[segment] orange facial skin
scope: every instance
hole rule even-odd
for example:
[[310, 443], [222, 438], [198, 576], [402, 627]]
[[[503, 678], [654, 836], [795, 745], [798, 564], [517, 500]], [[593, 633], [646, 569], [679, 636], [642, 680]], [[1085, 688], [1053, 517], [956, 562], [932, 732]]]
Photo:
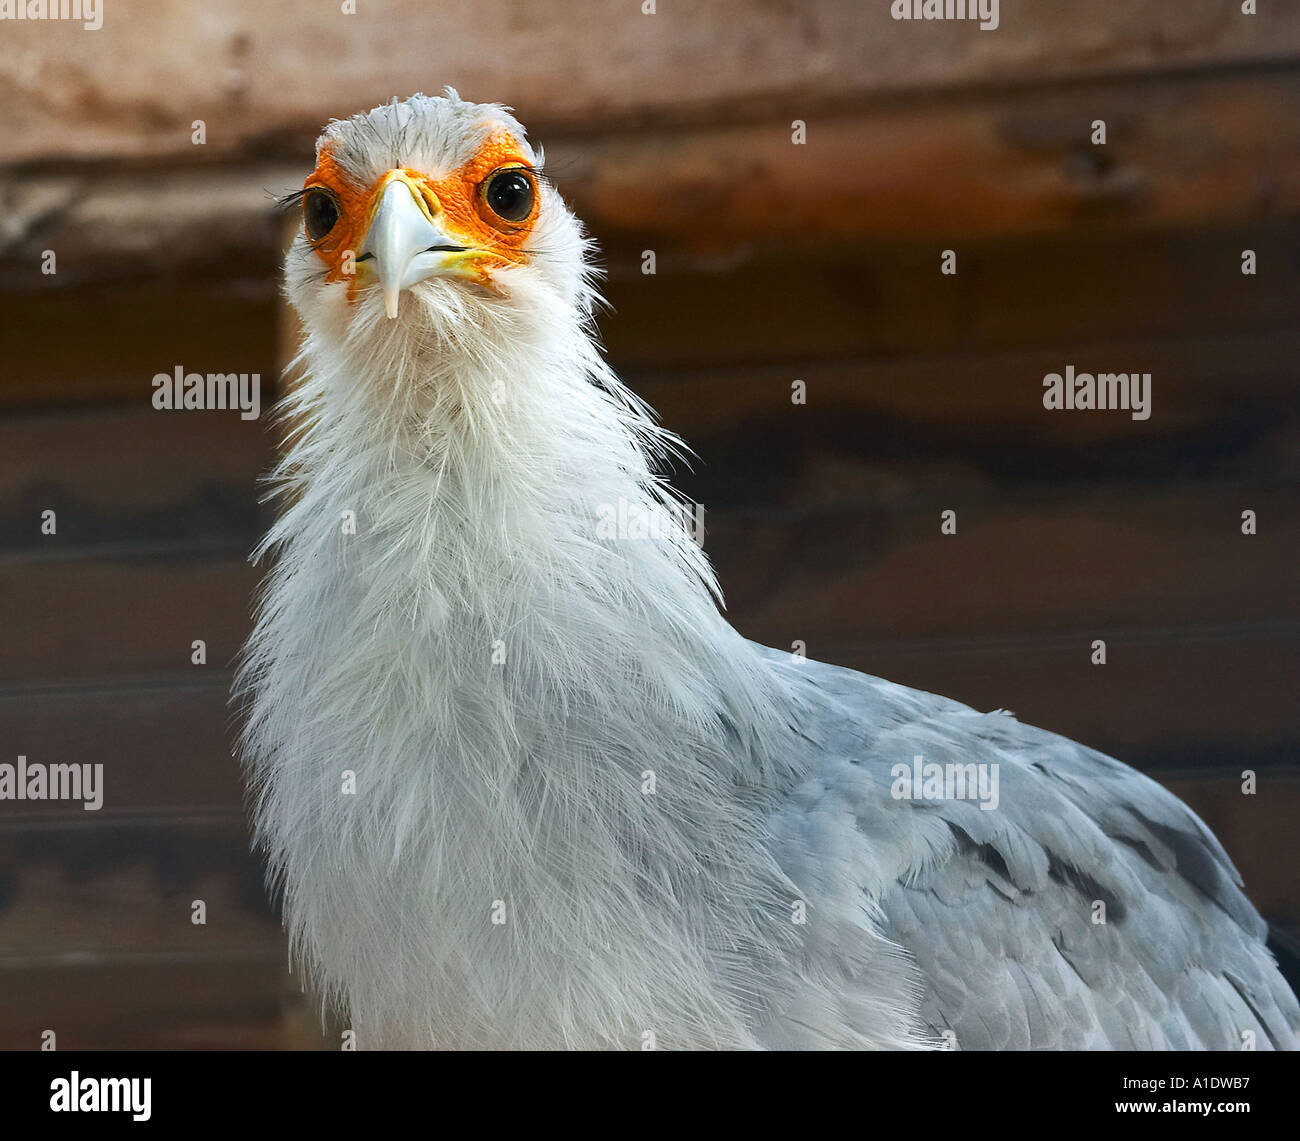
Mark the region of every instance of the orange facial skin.
[[[528, 259], [523, 247], [536, 222], [540, 201], [536, 174], [515, 139], [504, 130], [493, 133], [470, 160], [444, 178], [436, 181], [411, 168], [385, 172], [370, 188], [360, 188], [351, 182], [334, 160], [328, 147], [322, 150], [315, 171], [307, 178], [303, 189], [322, 188], [333, 194], [341, 215], [332, 230], [313, 246], [328, 268], [327, 282], [347, 281], [347, 299], [354, 302], [359, 273], [347, 271], [346, 253], [351, 252], [353, 267], [385, 188], [399, 174], [419, 189], [425, 213], [469, 252], [462, 256], [461, 266], [482, 284], [492, 289], [491, 268], [524, 264]], [[485, 202], [483, 191], [491, 174], [505, 167], [519, 168], [535, 184], [531, 214], [516, 223], [497, 216]]]

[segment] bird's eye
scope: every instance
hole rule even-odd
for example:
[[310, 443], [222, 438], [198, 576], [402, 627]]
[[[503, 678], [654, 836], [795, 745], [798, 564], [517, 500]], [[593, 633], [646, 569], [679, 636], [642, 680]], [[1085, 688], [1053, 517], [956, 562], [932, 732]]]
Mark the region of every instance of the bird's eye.
[[305, 232], [311, 241], [316, 242], [327, 236], [337, 223], [339, 216], [339, 208], [334, 196], [324, 189], [315, 188], [308, 191], [304, 196], [303, 203]]
[[484, 185], [484, 199], [491, 210], [502, 219], [512, 222], [523, 222], [532, 212], [535, 197], [534, 183], [528, 173], [519, 168], [507, 168], [494, 173]]

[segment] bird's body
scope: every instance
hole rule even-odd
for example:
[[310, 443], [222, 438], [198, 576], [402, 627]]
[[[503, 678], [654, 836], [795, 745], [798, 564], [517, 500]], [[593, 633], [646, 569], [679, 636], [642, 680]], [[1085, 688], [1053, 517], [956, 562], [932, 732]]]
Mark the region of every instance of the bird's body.
[[[300, 422], [278, 476], [289, 502], [263, 547], [277, 550], [240, 676], [249, 711], [243, 744], [259, 838], [285, 891], [285, 915], [304, 974], [343, 1012], [362, 1046], [609, 1047], [683, 1047], [1215, 1047], [1296, 1046], [1300, 1011], [1263, 945], [1262, 928], [1218, 842], [1177, 799], [1120, 763], [1013, 720], [748, 643], [720, 615], [708, 561], [680, 524], [654, 466], [670, 440], [605, 366], [592, 341], [584, 239], [506, 111], [450, 96], [387, 106], [328, 127], [307, 192], [307, 231], [288, 256], [288, 290], [308, 330], [290, 410]], [[899, 769], [916, 758], [997, 774], [997, 801], [899, 796]], [[640, 539], [602, 526], [611, 510], [667, 520]], [[356, 246], [357, 279], [346, 274], [345, 241]]]

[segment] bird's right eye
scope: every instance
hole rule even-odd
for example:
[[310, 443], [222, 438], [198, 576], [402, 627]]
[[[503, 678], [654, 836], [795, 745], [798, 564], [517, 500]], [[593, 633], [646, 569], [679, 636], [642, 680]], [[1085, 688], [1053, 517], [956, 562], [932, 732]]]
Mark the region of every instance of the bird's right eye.
[[303, 199], [304, 222], [305, 232], [310, 241], [317, 242], [327, 236], [337, 223], [339, 216], [339, 206], [334, 196], [324, 189], [314, 188], [307, 191]]

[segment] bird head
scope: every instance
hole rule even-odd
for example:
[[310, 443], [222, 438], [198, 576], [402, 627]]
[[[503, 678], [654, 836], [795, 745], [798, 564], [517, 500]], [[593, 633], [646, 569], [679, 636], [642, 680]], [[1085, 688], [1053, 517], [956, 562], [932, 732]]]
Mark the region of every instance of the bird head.
[[294, 199], [300, 204], [302, 222], [285, 262], [288, 292], [310, 332], [360, 345], [434, 333], [439, 343], [473, 347], [476, 330], [501, 340], [505, 321], [517, 336], [552, 320], [558, 307], [590, 313], [585, 243], [580, 225], [542, 174], [542, 155], [528, 144], [522, 127], [504, 106], [466, 102], [449, 87], [443, 97], [416, 95], [346, 119], [331, 121], [317, 141], [317, 164]]

